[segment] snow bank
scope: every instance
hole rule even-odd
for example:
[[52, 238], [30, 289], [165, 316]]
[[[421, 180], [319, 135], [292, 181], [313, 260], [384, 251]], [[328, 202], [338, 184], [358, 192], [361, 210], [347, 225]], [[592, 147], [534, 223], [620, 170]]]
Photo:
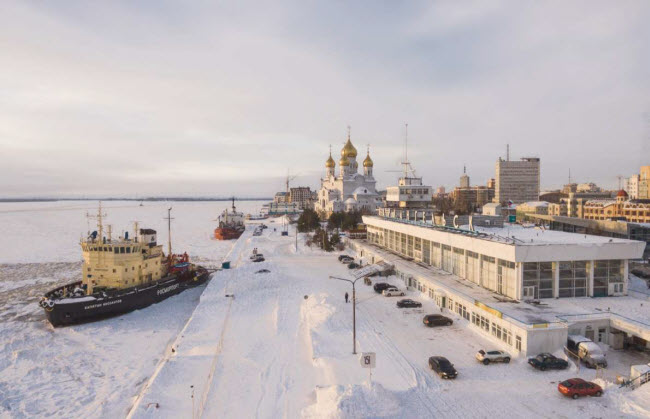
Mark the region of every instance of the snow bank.
[[364, 385], [336, 385], [325, 387], [320, 387], [315, 390], [315, 403], [303, 409], [302, 414], [304, 418], [351, 418], [374, 417], [397, 417], [402, 416], [405, 408], [397, 393], [386, 390], [381, 384], [374, 383], [370, 386]]

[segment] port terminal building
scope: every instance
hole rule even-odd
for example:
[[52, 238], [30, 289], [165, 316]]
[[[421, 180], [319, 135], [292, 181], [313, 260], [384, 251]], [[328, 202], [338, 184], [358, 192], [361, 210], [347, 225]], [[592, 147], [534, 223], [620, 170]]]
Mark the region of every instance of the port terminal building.
[[[650, 348], [650, 316], [640, 308], [638, 299], [627, 296], [628, 261], [640, 258], [645, 248], [645, 242], [617, 238], [594, 236], [509, 225], [499, 228], [459, 228], [435, 225], [427, 222], [376, 216], [363, 216], [367, 229], [367, 240], [351, 240], [351, 245], [364, 263], [388, 262], [394, 265], [396, 273], [408, 289], [417, 291], [434, 300], [440, 307], [454, 312], [468, 321], [478, 332], [489, 336], [514, 353], [534, 355], [540, 352], [559, 350], [565, 345], [568, 334], [580, 334], [592, 337], [594, 341], [616, 346], [638, 345]], [[638, 309], [646, 316], [639, 316]]]

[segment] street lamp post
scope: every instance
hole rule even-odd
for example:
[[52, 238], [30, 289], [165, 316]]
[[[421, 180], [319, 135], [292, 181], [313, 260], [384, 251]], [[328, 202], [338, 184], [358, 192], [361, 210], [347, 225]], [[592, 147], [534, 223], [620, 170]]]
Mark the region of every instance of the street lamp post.
[[353, 288], [353, 293], [352, 297], [353, 305], [353, 354], [356, 354], [356, 299], [356, 295], [355, 284], [359, 277], [353, 280], [342, 278], [331, 276], [330, 275], [329, 279], [335, 279], [345, 281], [351, 283]]

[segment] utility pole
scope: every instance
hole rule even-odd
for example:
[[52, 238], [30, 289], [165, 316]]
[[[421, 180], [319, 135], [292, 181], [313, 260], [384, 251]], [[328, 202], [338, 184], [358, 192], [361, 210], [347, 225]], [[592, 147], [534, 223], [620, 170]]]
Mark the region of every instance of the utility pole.
[[361, 278], [357, 278], [354, 280], [352, 280], [330, 276], [329, 279], [335, 279], [344, 281], [348, 282], [352, 284], [353, 292], [352, 298], [353, 306], [353, 354], [356, 354], [356, 297], [356, 292], [355, 285], [356, 281]]

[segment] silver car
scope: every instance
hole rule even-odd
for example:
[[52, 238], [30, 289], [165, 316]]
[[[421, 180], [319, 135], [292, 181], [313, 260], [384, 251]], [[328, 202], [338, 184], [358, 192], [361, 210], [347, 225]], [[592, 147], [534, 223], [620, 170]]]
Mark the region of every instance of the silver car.
[[504, 351], [496, 350], [489, 351], [479, 350], [476, 355], [476, 359], [486, 365], [490, 364], [492, 362], [497, 362], [510, 363], [511, 357], [508, 353]]

